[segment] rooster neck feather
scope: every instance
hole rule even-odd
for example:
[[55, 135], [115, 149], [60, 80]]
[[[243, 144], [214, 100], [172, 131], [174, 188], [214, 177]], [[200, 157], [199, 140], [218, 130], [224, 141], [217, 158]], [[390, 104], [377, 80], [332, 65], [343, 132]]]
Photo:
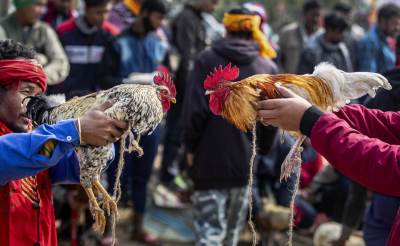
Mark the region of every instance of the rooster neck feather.
[[323, 110], [327, 110], [334, 100], [332, 91], [326, 83], [321, 79], [315, 76], [284, 74], [277, 75], [259, 74], [260, 75], [255, 75], [229, 85], [230, 89], [230, 93], [226, 96], [221, 116], [229, 121], [241, 130], [250, 130], [252, 126], [257, 121], [257, 110], [256, 106], [258, 101], [265, 98], [279, 98], [280, 94], [276, 88], [275, 83], [279, 82], [284, 86], [292, 89], [296, 93], [308, 99], [309, 101]]

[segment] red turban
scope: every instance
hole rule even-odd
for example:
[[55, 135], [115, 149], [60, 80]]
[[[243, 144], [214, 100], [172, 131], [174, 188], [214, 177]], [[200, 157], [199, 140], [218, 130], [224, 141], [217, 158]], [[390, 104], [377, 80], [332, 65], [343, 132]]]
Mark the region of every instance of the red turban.
[[0, 60], [0, 86], [4, 86], [6, 87], [18, 85], [22, 81], [34, 83], [38, 85], [44, 92], [47, 85], [46, 80], [46, 76], [42, 67], [36, 60], [32, 59], [12, 59], [8, 60]]

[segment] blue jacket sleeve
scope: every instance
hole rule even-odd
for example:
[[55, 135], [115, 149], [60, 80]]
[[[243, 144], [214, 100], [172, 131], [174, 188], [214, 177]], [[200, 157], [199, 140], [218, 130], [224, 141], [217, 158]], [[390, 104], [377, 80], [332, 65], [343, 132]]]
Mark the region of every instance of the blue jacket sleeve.
[[78, 159], [75, 151], [71, 150], [58, 162], [58, 164], [53, 167], [49, 169], [51, 179], [53, 184], [75, 184], [79, 183], [80, 179], [80, 170], [79, 161]]
[[[0, 185], [10, 181], [37, 174], [39, 172], [52, 167], [59, 163], [61, 159], [75, 147], [79, 144], [79, 134], [74, 120], [66, 120], [53, 125], [42, 125], [30, 133], [24, 133], [8, 134], [0, 137]], [[56, 140], [57, 142], [56, 146], [52, 153], [49, 157], [39, 154], [40, 151], [44, 143], [49, 140]]]
[[[76, 152], [71, 150], [72, 151], [68, 152], [64, 158], [60, 160], [60, 162], [49, 170], [51, 178], [53, 184], [78, 184], [80, 180], [80, 168], [79, 161], [77, 157]], [[112, 159], [108, 161], [106, 169], [107, 169], [109, 165], [113, 162], [115, 155], [115, 147], [113, 144], [112, 155]]]

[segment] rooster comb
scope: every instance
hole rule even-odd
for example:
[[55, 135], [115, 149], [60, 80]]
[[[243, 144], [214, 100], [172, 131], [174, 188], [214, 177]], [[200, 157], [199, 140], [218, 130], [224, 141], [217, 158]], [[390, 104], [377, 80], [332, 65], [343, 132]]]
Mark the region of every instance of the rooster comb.
[[218, 84], [219, 84], [224, 81], [234, 81], [239, 75], [239, 68], [229, 63], [228, 65], [223, 68], [221, 64], [218, 68], [214, 68], [214, 72], [211, 72], [207, 77], [204, 82], [204, 88], [207, 90], [211, 90], [217, 88]]
[[153, 80], [156, 85], [159, 85], [166, 86], [169, 90], [173, 97], [177, 96], [176, 95], [176, 89], [173, 81], [169, 73], [164, 72], [160, 72], [154, 76]]

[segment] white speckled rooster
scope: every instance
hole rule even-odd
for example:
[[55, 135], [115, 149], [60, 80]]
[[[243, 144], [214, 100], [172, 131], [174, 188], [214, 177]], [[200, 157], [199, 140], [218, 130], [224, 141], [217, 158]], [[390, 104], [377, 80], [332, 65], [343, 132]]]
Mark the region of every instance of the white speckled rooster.
[[[45, 97], [32, 97], [27, 104], [27, 113], [37, 124], [41, 124], [45, 123], [52, 124], [65, 119], [78, 118], [95, 105], [103, 104], [106, 100], [112, 99], [115, 103], [105, 111], [106, 114], [115, 119], [127, 121], [130, 129], [121, 136], [121, 143], [120, 156], [123, 156], [126, 145], [126, 141], [129, 135], [130, 140], [128, 150], [135, 151], [141, 156], [143, 152], [138, 143], [141, 135], [146, 134], [151, 134], [152, 132], [162, 120], [165, 112], [170, 108], [170, 102], [175, 103], [176, 90], [173, 82], [171, 78], [168, 74], [160, 74], [153, 77], [154, 84], [145, 85], [135, 84], [124, 84], [116, 86], [110, 89], [94, 93], [81, 97], [77, 97], [59, 105], [52, 107], [50, 99]], [[77, 147], [77, 151], [80, 164], [80, 182], [89, 197], [89, 204], [90, 210], [95, 221], [95, 229], [101, 233], [104, 232], [106, 222], [104, 212], [105, 211], [110, 215], [114, 215], [118, 218], [117, 204], [120, 194], [119, 179], [123, 166], [123, 158], [120, 158], [114, 191], [114, 197], [112, 198], [100, 183], [100, 175], [106, 166], [112, 155], [112, 143], [105, 146], [99, 147], [86, 145]], [[100, 197], [102, 198], [102, 210], [98, 202]]]

